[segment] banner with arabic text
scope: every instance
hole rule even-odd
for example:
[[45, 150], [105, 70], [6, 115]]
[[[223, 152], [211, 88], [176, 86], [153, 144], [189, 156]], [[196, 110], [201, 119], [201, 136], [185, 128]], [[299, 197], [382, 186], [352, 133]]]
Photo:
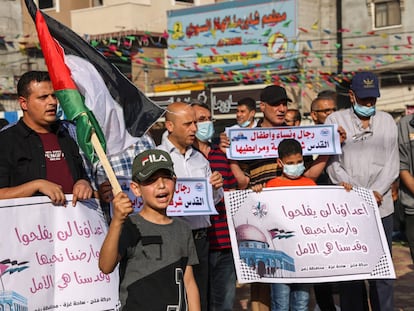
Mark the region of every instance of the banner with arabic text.
[[[180, 216], [203, 215], [214, 215], [218, 214], [215, 208], [213, 197], [212, 187], [207, 178], [177, 178], [175, 192], [174, 196], [167, 209], [167, 216]], [[143, 202], [141, 197], [137, 197], [131, 192], [130, 185], [131, 180], [125, 177], [119, 176], [117, 178], [123, 191], [127, 193], [133, 204], [134, 212], [135, 213], [139, 212], [143, 206]], [[112, 214], [112, 205], [111, 207], [111, 216]]]
[[344, 188], [336, 186], [315, 186], [311, 187], [293, 187], [265, 188], [260, 194], [249, 190], [225, 192], [225, 200], [229, 228], [237, 276], [240, 283], [258, 282], [271, 283], [307, 283], [372, 279], [395, 278], [395, 273], [375, 198], [371, 190], [360, 188], [347, 192]]
[[2, 220], [0, 228], [0, 277], [1, 281], [0, 302], [0, 310], [28, 310], [32, 311], [55, 310], [86, 310], [90, 311], [119, 310], [118, 289], [119, 284], [118, 269], [108, 275], [101, 272], [98, 267], [99, 252], [107, 231], [107, 226], [100, 208], [96, 200], [78, 202], [74, 208], [71, 203], [72, 195], [67, 195], [68, 203], [67, 207], [51, 205], [49, 197], [36, 197], [6, 200], [0, 200], [0, 219]]
[[284, 139], [296, 139], [301, 143], [303, 151], [303, 155], [325, 155], [342, 154], [341, 149], [339, 135], [337, 132], [337, 125], [315, 125], [311, 126], [287, 127], [261, 128], [226, 128], [226, 133], [230, 140], [230, 147], [226, 149], [227, 158], [235, 160], [244, 160], [268, 158], [278, 158], [278, 144]]
[[[167, 12], [168, 42], [168, 61], [170, 69], [169, 76], [174, 78], [200, 75], [200, 73], [218, 73], [236, 71], [245, 71], [255, 68], [269, 68], [281, 70], [296, 68], [299, 46], [296, 41], [297, 33], [297, 0], [245, 0], [241, 1], [228, 1], [215, 3], [210, 5], [194, 6], [178, 10], [171, 10]], [[243, 79], [239, 72], [234, 72], [234, 79], [239, 82]], [[271, 75], [267, 73], [269, 80]]]

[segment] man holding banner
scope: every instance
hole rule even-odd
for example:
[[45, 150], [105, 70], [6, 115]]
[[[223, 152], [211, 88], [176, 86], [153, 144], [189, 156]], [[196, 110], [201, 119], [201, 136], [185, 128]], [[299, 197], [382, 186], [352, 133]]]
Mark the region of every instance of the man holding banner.
[[47, 72], [29, 71], [20, 78], [17, 87], [18, 98], [23, 114], [22, 120], [0, 133], [0, 199], [27, 197], [35, 195], [47, 195], [55, 205], [64, 205], [66, 201], [65, 194], [73, 194], [73, 206], [77, 200], [84, 200], [92, 197], [93, 191], [84, 169], [77, 145], [56, 117], [56, 112], [58, 104], [50, 78]]
[[[336, 184], [342, 181], [349, 183], [356, 187], [361, 187], [372, 190], [378, 205], [381, 218], [390, 251], [392, 240], [394, 206], [391, 193], [391, 185], [399, 175], [398, 136], [396, 123], [388, 113], [376, 110], [376, 102], [380, 94], [377, 76], [370, 72], [359, 72], [353, 77], [349, 93], [352, 107], [348, 109], [332, 113], [326, 120], [326, 124], [339, 124], [347, 131], [347, 138], [342, 145], [342, 154], [333, 157], [327, 167], [327, 171], [332, 182]], [[365, 285], [364, 281], [355, 281], [341, 283], [341, 310], [345, 311], [350, 310], [355, 311], [368, 309]], [[393, 280], [387, 279], [380, 280], [370, 280], [370, 290], [369, 290], [371, 309], [393, 311]]]
[[[283, 126], [285, 125], [284, 120], [287, 109], [287, 103], [291, 101], [283, 87], [274, 85], [270, 85], [263, 89], [260, 96], [260, 109], [263, 114], [263, 119], [258, 122], [258, 127], [272, 127]], [[249, 187], [259, 184], [262, 184], [277, 176], [278, 167], [276, 159], [272, 158], [256, 161], [249, 161], [244, 170], [249, 179]], [[270, 310], [270, 288], [267, 284], [255, 283], [251, 285], [251, 289], [252, 311], [265, 311]]]

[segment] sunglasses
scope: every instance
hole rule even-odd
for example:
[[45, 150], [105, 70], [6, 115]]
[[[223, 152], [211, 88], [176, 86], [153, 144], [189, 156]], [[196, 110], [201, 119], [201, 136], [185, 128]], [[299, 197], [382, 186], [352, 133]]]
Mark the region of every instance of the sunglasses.
[[363, 132], [356, 134], [352, 136], [352, 140], [355, 142], [358, 142], [363, 141], [367, 139], [372, 136], [373, 136], [373, 132], [371, 131], [363, 131]]

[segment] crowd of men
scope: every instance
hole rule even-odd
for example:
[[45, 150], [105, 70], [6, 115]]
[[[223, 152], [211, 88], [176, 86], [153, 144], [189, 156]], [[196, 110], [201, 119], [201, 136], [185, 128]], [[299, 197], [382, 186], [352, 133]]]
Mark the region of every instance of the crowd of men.
[[[190, 177], [205, 177], [212, 184], [214, 201], [219, 215], [181, 217], [191, 230], [198, 259], [192, 267], [200, 298], [200, 311], [233, 310], [235, 302], [236, 275], [222, 191], [251, 188], [283, 174], [275, 158], [250, 161], [236, 161], [227, 159], [225, 150], [231, 144], [225, 133], [220, 133], [220, 145], [211, 144], [215, 131], [210, 106], [195, 101], [190, 104], [179, 102], [172, 103], [166, 109], [165, 130], [160, 146], [156, 146], [149, 133], [137, 138], [135, 144], [109, 160], [117, 176], [133, 179], [133, 163], [136, 156], [146, 150], [160, 149], [168, 153], [174, 166], [175, 175], [179, 178]], [[303, 176], [313, 179], [318, 185], [337, 185], [344, 182], [356, 187], [371, 189], [377, 202], [390, 251], [392, 242], [394, 201], [391, 194], [391, 186], [400, 177], [401, 203], [405, 210], [406, 231], [411, 253], [414, 260], [414, 149], [411, 144], [414, 139], [414, 119], [407, 115], [397, 124], [388, 113], [376, 109], [376, 102], [380, 95], [378, 79], [372, 72], [359, 72], [353, 78], [349, 92], [351, 107], [337, 112], [336, 92], [323, 91], [312, 101], [310, 116], [315, 124], [337, 124], [343, 154], [332, 156], [322, 156], [305, 160], [306, 169]], [[24, 116], [15, 124], [6, 126], [0, 133], [0, 199], [27, 197], [37, 195], [48, 196], [54, 205], [66, 205], [65, 194], [73, 194], [73, 206], [77, 201], [98, 197], [103, 206], [109, 206], [113, 200], [112, 189], [101, 166], [95, 167], [85, 167], [75, 139], [68, 129], [67, 122], [57, 119], [57, 101], [48, 73], [32, 71], [23, 75], [18, 84], [18, 99]], [[333, 292], [339, 293], [341, 311], [374, 310], [393, 311], [393, 280], [369, 280], [368, 285], [363, 281], [352, 281], [314, 284], [316, 303], [322, 311], [336, 310]], [[282, 86], [270, 85], [263, 89], [259, 99], [247, 97], [239, 100], [234, 128], [266, 128], [286, 126], [300, 126], [301, 115], [298, 109], [287, 109], [291, 100]], [[251, 287], [251, 310], [280, 310], [271, 302], [272, 291], [267, 284], [253, 283]], [[257, 103], [264, 117], [258, 121], [255, 117]], [[306, 306], [294, 310], [308, 310]]]

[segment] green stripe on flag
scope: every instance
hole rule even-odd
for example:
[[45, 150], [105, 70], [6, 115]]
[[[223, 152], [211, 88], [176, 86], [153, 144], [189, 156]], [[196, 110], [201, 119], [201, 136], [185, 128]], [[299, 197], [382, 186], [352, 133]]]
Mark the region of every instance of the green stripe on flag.
[[80, 94], [78, 90], [70, 89], [54, 91], [65, 114], [68, 119], [74, 121], [76, 125], [77, 141], [80, 147], [88, 158], [92, 163], [96, 162], [98, 159], [95, 154], [94, 149], [91, 143], [91, 135], [94, 130], [104, 150], [106, 149], [106, 144], [104, 136], [100, 126], [92, 112], [88, 109], [84, 103], [84, 97]]

